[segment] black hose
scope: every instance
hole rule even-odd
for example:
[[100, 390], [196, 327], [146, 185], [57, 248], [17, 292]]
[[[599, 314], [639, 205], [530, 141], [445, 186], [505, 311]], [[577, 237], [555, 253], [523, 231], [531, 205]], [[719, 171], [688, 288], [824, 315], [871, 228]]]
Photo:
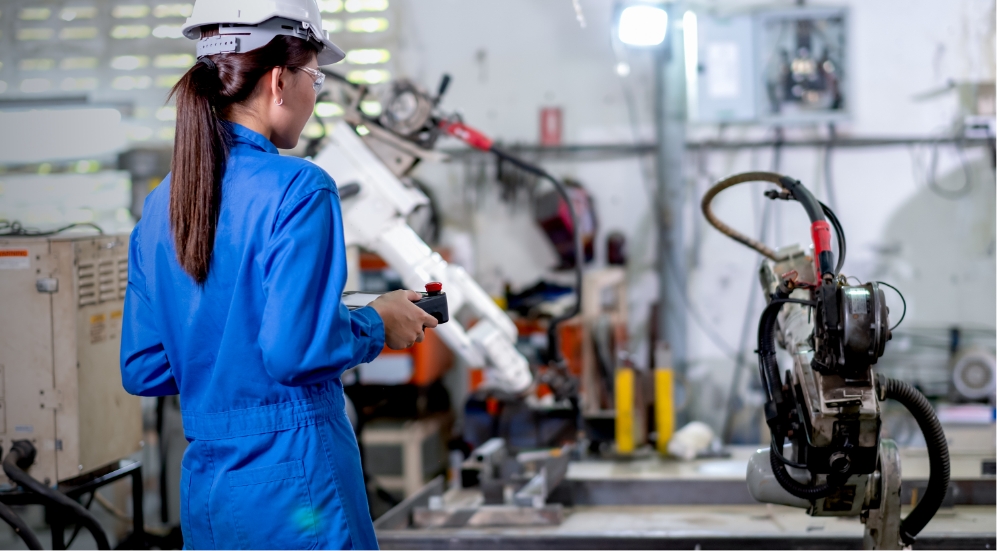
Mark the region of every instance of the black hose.
[[809, 190], [798, 181], [787, 176], [782, 176], [779, 180], [779, 184], [791, 194], [795, 200], [801, 204], [806, 211], [811, 223], [825, 220], [824, 212], [820, 203], [812, 194]]
[[814, 303], [805, 300], [788, 298], [784, 295], [776, 294], [768, 304], [762, 313], [759, 325], [757, 346], [758, 344], [759, 366], [762, 381], [765, 386], [769, 401], [782, 403], [782, 383], [776, 358], [775, 337], [775, 323], [779, 312], [783, 304], [790, 303], [800, 304], [813, 307]]
[[[794, 303], [813, 306], [812, 302], [796, 299], [784, 298], [777, 294], [766, 307], [762, 314], [759, 327], [758, 342], [759, 366], [769, 401], [775, 404], [782, 404], [782, 383], [776, 358], [774, 338], [775, 334], [775, 322], [782, 305], [786, 303]], [[770, 450], [770, 463], [775, 478], [786, 491], [794, 496], [812, 501], [829, 495], [836, 487], [828, 483], [810, 486], [801, 483], [790, 476], [786, 468], [785, 460], [776, 448], [776, 442], [782, 442], [782, 435], [776, 434], [773, 428]]]
[[766, 391], [768, 402], [782, 403], [781, 378], [779, 374], [774, 343], [775, 333], [775, 323], [783, 302], [773, 300], [764, 309], [760, 319], [758, 334], [758, 345], [759, 367], [761, 379]]
[[490, 151], [502, 160], [538, 177], [545, 179], [552, 183], [558, 193], [565, 202], [567, 207], [572, 225], [575, 256], [575, 288], [576, 302], [569, 311], [551, 320], [548, 329], [548, 359], [554, 363], [558, 363], [562, 360], [557, 330], [559, 324], [577, 315], [581, 309], [583, 270], [585, 260], [581, 232], [578, 217], [572, 200], [565, 185], [549, 173], [541, 168], [493, 146]]
[[33, 550], [39, 550], [43, 548], [36, 535], [16, 513], [4, 503], [0, 503], [0, 519], [7, 523], [29, 548]]
[[771, 440], [771, 453], [773, 453], [779, 461], [787, 466], [802, 469], [808, 468], [805, 464], [792, 461], [787, 458], [781, 453], [780, 449], [782, 446], [781, 442], [778, 444], [776, 439]]
[[[77, 523], [75, 528], [71, 536], [67, 542], [66, 541], [65, 548], [67, 549], [71, 546], [76, 539], [80, 531], [83, 526], [82, 523]], [[96, 495], [96, 491], [92, 491], [90, 494], [87, 504], [85, 508], [89, 511], [94, 500]]]
[[40, 495], [52, 503], [67, 510], [77, 517], [79, 522], [85, 526], [91, 533], [96, 541], [97, 548], [103, 550], [111, 549], [105, 532], [93, 515], [80, 504], [61, 493], [48, 487], [29, 475], [23, 469], [33, 464], [36, 453], [34, 446], [28, 441], [24, 440], [14, 441], [9, 453], [3, 461], [3, 468], [8, 477], [26, 490]]
[[774, 443], [770, 450], [770, 462], [773, 473], [776, 479], [783, 488], [793, 496], [812, 501], [825, 497], [833, 491], [835, 487], [828, 483], [810, 486], [801, 483], [789, 475], [785, 465], [779, 460], [774, 452]]
[[843, 229], [840, 222], [831, 208], [824, 203], [820, 203], [824, 213], [833, 227], [835, 231], [838, 247], [838, 257], [835, 270], [835, 274], [840, 274], [844, 264], [847, 250], [845, 236]]
[[929, 480], [923, 496], [914, 509], [901, 523], [900, 534], [905, 543], [912, 544], [916, 535], [922, 530], [935, 514], [946, 496], [950, 474], [950, 459], [945, 434], [930, 403], [917, 389], [903, 381], [886, 378], [883, 391], [885, 398], [898, 401], [912, 414], [925, 438], [929, 460]]

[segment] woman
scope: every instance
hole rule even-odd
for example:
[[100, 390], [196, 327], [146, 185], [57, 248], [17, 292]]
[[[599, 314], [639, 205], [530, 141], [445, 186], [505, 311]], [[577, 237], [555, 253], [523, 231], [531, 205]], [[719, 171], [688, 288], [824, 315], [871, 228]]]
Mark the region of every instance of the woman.
[[[183, 458], [181, 476], [181, 527], [187, 548], [376, 548], [355, 437], [345, 413], [341, 373], [378, 355], [384, 345], [398, 350], [423, 339], [423, 327], [434, 327], [437, 321], [410, 302], [420, 297], [410, 290], [387, 293], [363, 309], [349, 311], [340, 301], [346, 277], [342, 222], [336, 185], [324, 171], [306, 160], [278, 155], [277, 148], [293, 148], [310, 115], [324, 75], [317, 70], [318, 63], [338, 62], [343, 56], [322, 31], [315, 0], [260, 2], [249, 0], [199, 0], [187, 26], [198, 43], [199, 60], [172, 89], [177, 107], [177, 130], [171, 174], [147, 197], [142, 219], [132, 234], [122, 335], [121, 366], [123, 385], [131, 393], [150, 397], [180, 393], [185, 435], [190, 444]], [[304, 9], [254, 14], [254, 7], [301, 4]], [[238, 28], [224, 23], [226, 9], [238, 23]]]

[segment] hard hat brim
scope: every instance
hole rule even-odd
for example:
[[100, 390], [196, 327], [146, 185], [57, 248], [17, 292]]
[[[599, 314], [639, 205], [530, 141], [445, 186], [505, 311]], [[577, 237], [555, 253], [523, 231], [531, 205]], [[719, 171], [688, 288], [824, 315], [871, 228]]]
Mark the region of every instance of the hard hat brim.
[[323, 38], [319, 40], [323, 46], [322, 50], [317, 53], [317, 62], [319, 66], [329, 65], [337, 63], [341, 61], [345, 58], [345, 52], [330, 40], [327, 38]]

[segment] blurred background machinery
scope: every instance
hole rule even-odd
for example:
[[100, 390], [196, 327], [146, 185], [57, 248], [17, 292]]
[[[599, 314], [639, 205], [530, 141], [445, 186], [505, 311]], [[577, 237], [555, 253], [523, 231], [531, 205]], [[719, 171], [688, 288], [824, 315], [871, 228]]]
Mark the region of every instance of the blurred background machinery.
[[[113, 494], [111, 508], [130, 505], [141, 519], [143, 482], [140, 463], [129, 459], [144, 446], [140, 398], [127, 394], [117, 381], [123, 303], [127, 282], [128, 236], [60, 237], [0, 237], [0, 298], [4, 305], [0, 328], [0, 445], [6, 453], [0, 503], [44, 503], [49, 513], [54, 534], [68, 524], [85, 524], [104, 549], [108, 543], [102, 528], [81, 505], [66, 511], [67, 492], [89, 490], [91, 504], [100, 487], [131, 474], [136, 494]], [[140, 522], [135, 542], [143, 542]]]

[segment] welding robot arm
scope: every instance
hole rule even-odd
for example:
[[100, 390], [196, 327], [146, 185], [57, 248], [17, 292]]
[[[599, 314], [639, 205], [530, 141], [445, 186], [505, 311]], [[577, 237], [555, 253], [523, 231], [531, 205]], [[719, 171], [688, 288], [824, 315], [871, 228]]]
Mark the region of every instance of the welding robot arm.
[[[469, 366], [486, 368], [484, 388], [510, 394], [521, 394], [531, 386], [533, 380], [528, 361], [515, 348], [518, 332], [513, 322], [460, 266], [450, 264], [432, 250], [406, 223], [406, 216], [419, 206], [428, 203], [428, 199], [416, 188], [407, 186], [373, 153], [351, 126], [341, 120], [333, 128], [324, 147], [312, 161], [336, 178], [341, 191], [350, 188], [355, 190], [352, 195], [341, 198], [346, 246], [360, 246], [379, 255], [399, 274], [406, 287], [421, 290], [427, 282], [436, 281], [443, 283], [452, 317], [448, 323], [434, 329], [447, 346]], [[453, 315], [465, 308], [471, 310], [478, 321], [467, 331]]]
[[[850, 285], [841, 272], [846, 252], [843, 229], [832, 211], [797, 181], [776, 173], [754, 172], [732, 176], [715, 184], [702, 200], [703, 215], [719, 231], [766, 256], [760, 278], [769, 300], [759, 322], [758, 349], [760, 378], [766, 391], [765, 417], [771, 433], [771, 449], [758, 451], [749, 461], [747, 480], [752, 495], [759, 501], [807, 508], [812, 516], [861, 516], [866, 526], [864, 546], [875, 549], [897, 549], [911, 545], [944, 500], [949, 477], [949, 459], [944, 433], [932, 408], [923, 395], [907, 383], [874, 373], [873, 367], [884, 352], [891, 333], [885, 299], [877, 281]], [[799, 248], [775, 251], [720, 222], [710, 205], [718, 193], [737, 184], [760, 181], [769, 182], [779, 187], [765, 193], [771, 199], [794, 200], [803, 206], [811, 222], [812, 258]], [[926, 439], [931, 475], [923, 498], [905, 519], [900, 516], [900, 463], [896, 443], [881, 436], [881, 401], [895, 399], [910, 411]], [[776, 355], [776, 341], [793, 356], [794, 364], [784, 381]], [[831, 250], [831, 225], [839, 241], [837, 263]], [[793, 445], [790, 451], [783, 448], [786, 439]]]

